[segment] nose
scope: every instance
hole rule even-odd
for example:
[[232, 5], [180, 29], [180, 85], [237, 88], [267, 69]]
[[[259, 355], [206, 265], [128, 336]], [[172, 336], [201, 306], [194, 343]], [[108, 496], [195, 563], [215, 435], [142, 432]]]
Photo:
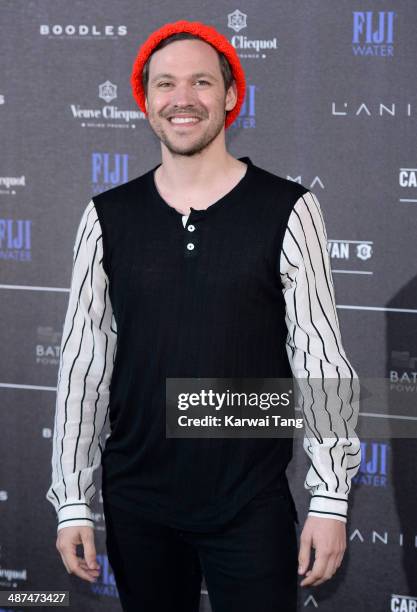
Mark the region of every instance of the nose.
[[179, 107], [186, 106], [190, 104], [194, 104], [197, 99], [196, 91], [193, 88], [191, 84], [187, 83], [177, 83], [172, 92], [171, 99], [172, 104]]

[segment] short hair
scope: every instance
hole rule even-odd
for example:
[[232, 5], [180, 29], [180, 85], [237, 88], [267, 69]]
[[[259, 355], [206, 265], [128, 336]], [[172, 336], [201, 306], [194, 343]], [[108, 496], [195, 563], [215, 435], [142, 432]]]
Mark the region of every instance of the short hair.
[[[162, 40], [152, 51], [143, 67], [142, 74], [142, 82], [145, 95], [147, 95], [147, 91], [149, 79], [149, 67], [152, 54], [165, 47], [171, 43], [179, 40], [194, 39], [209, 43], [209, 42], [198, 36], [188, 32], [178, 32]], [[229, 62], [224, 54], [219, 51], [212, 45], [210, 45], [217, 53], [219, 59], [220, 69], [223, 77], [226, 93], [235, 79]]]

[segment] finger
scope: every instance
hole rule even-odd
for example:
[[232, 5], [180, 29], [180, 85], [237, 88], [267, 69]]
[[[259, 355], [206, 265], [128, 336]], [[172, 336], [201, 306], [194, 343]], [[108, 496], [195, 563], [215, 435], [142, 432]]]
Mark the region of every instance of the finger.
[[79, 577], [90, 582], [95, 582], [97, 578], [94, 576], [88, 571], [83, 569], [80, 564], [81, 559], [77, 557], [77, 560], [70, 563], [68, 563], [70, 569], [70, 573], [74, 574]]
[[95, 544], [94, 539], [94, 533], [93, 529], [83, 530], [81, 535], [82, 543], [84, 551], [84, 559], [90, 569], [97, 569], [100, 567], [97, 561], [96, 554]]
[[101, 572], [101, 568], [100, 564], [97, 568], [90, 568], [84, 558], [81, 558], [80, 565], [82, 567], [85, 569], [89, 570], [91, 572]]
[[66, 567], [68, 568], [67, 571], [76, 575], [79, 577], [91, 582], [95, 580], [89, 573], [80, 566], [81, 558], [77, 556], [76, 551], [76, 544], [72, 542], [62, 549], [62, 553]]
[[329, 563], [329, 565], [325, 573], [325, 575], [324, 579], [327, 580], [334, 576], [337, 571], [339, 568], [341, 566], [345, 550], [344, 548], [341, 552], [339, 552], [332, 554]]
[[298, 570], [298, 574], [304, 574], [308, 567], [310, 562], [311, 542], [311, 537], [301, 535], [300, 540], [300, 547], [298, 557], [298, 563], [299, 565]]
[[95, 576], [97, 577], [101, 572], [101, 567], [100, 567], [96, 569], [91, 569], [84, 560], [81, 560], [79, 564], [81, 568], [89, 573], [90, 575]]
[[76, 556], [76, 545], [77, 545], [76, 541], [68, 542], [63, 543], [58, 541], [57, 548], [61, 556], [63, 562], [66, 569], [69, 574], [71, 573], [70, 564], [72, 557]]
[[336, 573], [339, 568], [342, 564], [345, 551], [345, 549], [343, 549], [343, 550], [335, 555], [335, 562], [334, 569], [334, 573]]
[[314, 582], [313, 583], [311, 586], [317, 586], [323, 583], [332, 578], [335, 572], [331, 571], [326, 571], [322, 578], [319, 579]]
[[310, 586], [317, 586], [328, 580], [333, 576], [336, 571], [336, 555], [330, 555], [327, 563], [324, 568], [320, 567], [318, 571], [316, 576], [309, 576], [312, 580]]
[[300, 584], [302, 586], [309, 586], [313, 584], [318, 580], [321, 579], [325, 572], [327, 567], [330, 555], [322, 553], [316, 556], [312, 569]]
[[64, 557], [62, 553], [60, 553], [61, 557], [62, 560], [67, 572], [70, 573], [69, 567], [68, 567]]
[[324, 572], [323, 576], [311, 584], [311, 586], [316, 586], [328, 580], [334, 576], [341, 564], [345, 553], [345, 547], [338, 553], [334, 553], [329, 555], [329, 559], [328, 564]]
[[344, 547], [341, 551], [337, 556], [337, 568], [341, 566], [344, 556], [346, 548]]

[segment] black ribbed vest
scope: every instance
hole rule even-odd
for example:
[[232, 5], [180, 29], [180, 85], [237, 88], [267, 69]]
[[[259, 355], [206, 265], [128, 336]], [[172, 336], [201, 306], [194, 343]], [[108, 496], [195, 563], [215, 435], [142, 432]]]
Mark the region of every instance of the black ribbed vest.
[[117, 349], [110, 389], [109, 415], [111, 432], [102, 455], [104, 502], [183, 529], [208, 530], [222, 525], [256, 494], [268, 487], [279, 487], [286, 480], [285, 471], [292, 456], [293, 438], [187, 439], [165, 437], [165, 377], [249, 377], [292, 378], [286, 351], [285, 305], [279, 271], [280, 252], [289, 216], [297, 199], [307, 191], [305, 187], [255, 166], [248, 157], [242, 157], [248, 166], [245, 176], [229, 193], [203, 211], [192, 209], [185, 228], [180, 213], [166, 203], [156, 189], [153, 174], [157, 166], [141, 176], [93, 197], [103, 235], [103, 265], [109, 279], [109, 290], [118, 332]]

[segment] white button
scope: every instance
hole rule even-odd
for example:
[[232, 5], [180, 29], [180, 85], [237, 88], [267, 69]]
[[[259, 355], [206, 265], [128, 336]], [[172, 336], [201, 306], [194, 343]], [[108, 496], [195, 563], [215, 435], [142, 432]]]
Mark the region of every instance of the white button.
[[193, 232], [195, 230], [195, 226], [191, 224], [187, 226], [188, 231]]
[[194, 248], [194, 244], [192, 243], [188, 243], [187, 245], [187, 249], [189, 250], [193, 250]]

